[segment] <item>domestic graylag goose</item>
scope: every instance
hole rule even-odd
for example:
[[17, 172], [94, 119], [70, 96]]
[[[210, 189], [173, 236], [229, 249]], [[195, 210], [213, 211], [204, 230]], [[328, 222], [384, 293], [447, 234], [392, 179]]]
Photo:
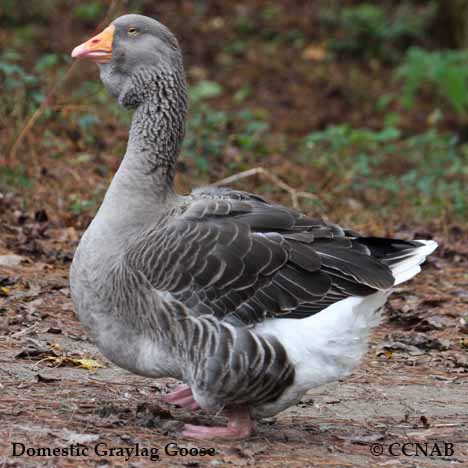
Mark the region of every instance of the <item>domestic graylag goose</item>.
[[118, 18], [102, 32], [74, 49], [71, 57], [90, 59], [98, 64], [102, 83], [123, 107], [134, 109], [126, 153], [97, 213], [81, 240], [71, 267], [71, 291], [76, 313], [103, 353], [113, 363], [136, 374], [153, 378], [172, 377], [185, 383], [166, 397], [166, 401], [194, 410], [222, 411], [228, 420], [227, 427], [185, 425], [183, 435], [193, 438], [242, 438], [251, 435], [255, 420], [276, 414], [299, 401], [307, 390], [348, 376], [366, 351], [369, 332], [379, 321], [380, 311], [393, 287], [417, 275], [424, 260], [438, 245], [432, 241], [412, 241], [367, 237], [270, 202], [257, 195], [226, 188], [200, 188], [183, 197], [174, 191], [175, 165], [183, 140], [187, 106], [186, 84], [180, 47], [174, 35], [157, 20], [133, 14]]

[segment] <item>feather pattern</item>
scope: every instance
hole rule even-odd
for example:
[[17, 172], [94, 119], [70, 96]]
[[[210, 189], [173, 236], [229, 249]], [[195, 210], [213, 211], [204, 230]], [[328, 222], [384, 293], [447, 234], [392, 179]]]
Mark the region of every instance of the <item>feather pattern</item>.
[[[430, 241], [407, 241], [367, 237], [265, 200], [260, 196], [232, 189], [208, 187], [197, 189], [187, 196], [177, 196], [173, 188], [176, 161], [183, 139], [187, 96], [181, 54], [174, 36], [157, 21], [137, 15], [128, 15], [114, 21], [113, 55], [119, 57], [119, 66], [100, 64], [102, 81], [124, 106], [135, 108], [126, 154], [107, 192], [99, 211], [82, 238], [75, 254], [70, 274], [71, 291], [77, 314], [108, 358], [123, 368], [150, 377], [176, 377], [190, 385], [196, 402], [203, 408], [214, 409], [245, 404], [256, 417], [273, 415], [298, 400], [307, 389], [347, 374], [364, 351], [369, 328], [377, 323], [376, 314], [393, 286], [415, 275], [424, 259], [437, 245]], [[144, 32], [138, 40], [139, 48], [133, 48], [127, 33], [128, 27], [136, 25]]]
[[[165, 326], [146, 324], [144, 328], [154, 330], [170, 330], [158, 338], [181, 365], [183, 379], [190, 383], [198, 402], [204, 407], [217, 408], [231, 404], [267, 405], [278, 399], [293, 382], [295, 371], [283, 344], [277, 338], [256, 334], [253, 325], [272, 319], [304, 319], [318, 313], [347, 298], [358, 296], [365, 297], [391, 288], [395, 280], [390, 266], [424, 245], [420, 243], [357, 237], [332, 224], [306, 217], [292, 210], [273, 204], [244, 192], [210, 188], [205, 191], [199, 190], [180, 200], [177, 206], [166, 212], [155, 225], [151, 225], [129, 243], [114, 274], [121, 284], [130, 284], [129, 271], [144, 275], [130, 287], [133, 292], [139, 291], [139, 284], [148, 284], [148, 292], [138, 293], [138, 297], [147, 294], [158, 298], [158, 304], [144, 309], [157, 310]], [[121, 296], [119, 309], [142, 310], [142, 304], [128, 304], [128, 297]]]
[[[303, 313], [303, 317], [316, 313], [335, 301], [354, 295], [366, 295], [392, 287], [394, 280], [389, 265], [372, 255], [368, 244], [375, 248], [369, 238], [362, 244], [359, 238], [347, 236], [343, 230], [319, 220], [308, 218], [292, 210], [261, 200], [244, 192], [211, 188], [206, 191], [199, 190], [185, 199], [177, 209], [167, 212], [158, 224], [147, 229], [128, 247], [124, 260], [132, 269], [145, 272], [149, 282], [156, 290], [169, 292], [173, 297], [199, 313], [211, 313], [219, 319], [232, 318], [248, 325], [270, 317], [280, 316], [286, 318]], [[418, 245], [401, 243], [398, 248], [411, 249]]]

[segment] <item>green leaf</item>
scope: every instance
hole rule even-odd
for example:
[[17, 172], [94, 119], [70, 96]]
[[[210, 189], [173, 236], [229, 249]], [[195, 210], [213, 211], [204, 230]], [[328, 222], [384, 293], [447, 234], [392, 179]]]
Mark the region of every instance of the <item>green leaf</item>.
[[46, 71], [56, 65], [59, 61], [59, 56], [56, 54], [44, 54], [38, 61], [35, 66], [35, 69], [40, 72]]
[[103, 13], [105, 8], [104, 4], [98, 1], [90, 1], [86, 2], [81, 2], [81, 4], [74, 8], [72, 12], [72, 16], [80, 19], [89, 20], [94, 20], [99, 18]]
[[195, 85], [190, 88], [189, 94], [190, 98], [193, 102], [197, 102], [202, 100], [211, 98], [216, 97], [222, 94], [223, 90], [221, 86], [217, 83], [212, 81], [202, 80]]

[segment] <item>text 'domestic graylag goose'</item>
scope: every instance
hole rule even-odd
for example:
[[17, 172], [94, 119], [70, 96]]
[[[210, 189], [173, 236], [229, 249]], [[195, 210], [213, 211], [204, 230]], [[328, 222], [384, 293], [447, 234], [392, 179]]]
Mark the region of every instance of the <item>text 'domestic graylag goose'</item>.
[[101, 33], [74, 49], [71, 56], [90, 59], [98, 64], [102, 83], [121, 105], [134, 110], [126, 154], [109, 187], [99, 211], [82, 238], [73, 261], [70, 278], [72, 295], [77, 315], [108, 359], [131, 372], [153, 378], [174, 377], [185, 384], [166, 396], [166, 401], [189, 408], [224, 412], [229, 421], [226, 427], [185, 426], [184, 435], [195, 438], [246, 438], [254, 428], [254, 420], [274, 415], [299, 401], [307, 390], [348, 376], [366, 351], [369, 332], [379, 321], [379, 313], [393, 287], [417, 275], [424, 260], [438, 245], [432, 241], [411, 241], [366, 237], [267, 201], [257, 195], [225, 188], [198, 188], [186, 197], [175, 193], [173, 185], [177, 157], [183, 140], [187, 105], [186, 85], [180, 48], [174, 35], [158, 21], [137, 14], [119, 17]]

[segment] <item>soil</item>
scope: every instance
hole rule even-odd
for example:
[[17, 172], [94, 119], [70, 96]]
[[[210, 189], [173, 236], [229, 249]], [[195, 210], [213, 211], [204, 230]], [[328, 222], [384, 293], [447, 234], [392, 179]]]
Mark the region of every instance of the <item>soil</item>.
[[[132, 375], [107, 362], [90, 340], [75, 317], [69, 294], [68, 271], [77, 243], [93, 212], [71, 212], [69, 194], [100, 197], [119, 161], [127, 138], [127, 126], [109, 116], [95, 128], [96, 137], [90, 144], [68, 117], [75, 104], [86, 108], [88, 96], [70, 104], [72, 92], [84, 81], [97, 78], [95, 67], [84, 65], [50, 97], [61, 113], [55, 120], [39, 119], [29, 129], [11, 163], [20, 164], [35, 183], [31, 190], [22, 192], [0, 187], [0, 467], [210, 466], [301, 467], [397, 466], [412, 467], [468, 466], [468, 249], [466, 224], [450, 219], [450, 225], [439, 220], [413, 227], [377, 218], [354, 228], [369, 234], [410, 238], [434, 238], [441, 245], [416, 279], [396, 290], [389, 301], [385, 319], [372, 336], [367, 357], [349, 379], [309, 391], [301, 403], [268, 420], [260, 422], [254, 435], [243, 442], [193, 441], [179, 436], [183, 423], [224, 424], [223, 417], [198, 411], [192, 414], [164, 403], [161, 396], [177, 383], [171, 380], [152, 380]], [[280, 15], [270, 22], [262, 17], [265, 1], [220, 2], [162, 1], [156, 3], [145, 1], [142, 12], [160, 17], [176, 34], [183, 46], [189, 81], [212, 80], [223, 84], [225, 94], [213, 101], [217, 106], [232, 105], [231, 97], [246, 82], [252, 90], [241, 105], [266, 110], [272, 130], [301, 138], [311, 131], [346, 122], [355, 127], [380, 128], [384, 116], [375, 113], [375, 101], [393, 89], [389, 65], [371, 61], [356, 62], [340, 56], [332, 62], [304, 57], [293, 36], [283, 36], [283, 32], [305, 31], [302, 39], [311, 52], [320, 52], [328, 33], [317, 16], [329, 0], [280, 2]], [[63, 54], [98, 29], [94, 20], [82, 25], [68, 13], [75, 2], [62, 2], [59, 11], [37, 19], [29, 4], [17, 10], [25, 19], [12, 21], [0, 34], [0, 49], [18, 36], [14, 28], [31, 23], [38, 39], [27, 45], [25, 69], [30, 70], [45, 52]], [[295, 163], [293, 153], [266, 156], [261, 166], [275, 168], [279, 174], [289, 174], [289, 183], [302, 191], [307, 189], [304, 167]], [[27, 112], [0, 129], [0, 161], [7, 154], [31, 116]], [[408, 115], [402, 123], [404, 133], [424, 129], [434, 103], [428, 102]], [[164, 448], [171, 442], [187, 448], [215, 448], [215, 455], [172, 456]], [[196, 181], [189, 172], [179, 175], [178, 182], [184, 189], [231, 175], [228, 164], [212, 180]], [[87, 455], [67, 454], [41, 456], [37, 448], [70, 450], [78, 444], [88, 449]], [[104, 455], [104, 449], [138, 446], [141, 456]], [[328, 214], [333, 221], [341, 222], [350, 210], [345, 203]], [[144, 448], [159, 448], [159, 461], [142, 454]], [[242, 188], [262, 193], [257, 179], [248, 181]], [[240, 36], [245, 43], [241, 54], [229, 47]], [[290, 204], [288, 195], [269, 194], [275, 201]], [[84, 153], [92, 155], [89, 162], [70, 163]], [[111, 15], [123, 13], [129, 2], [109, 2], [121, 7]], [[21, 451], [21, 444], [32, 453], [14, 457], [13, 450]], [[206, 13], [199, 13], [197, 4], [206, 4]], [[445, 119], [442, 128], [451, 128], [450, 119]], [[47, 79], [43, 91], [52, 89]], [[89, 111], [101, 115], [96, 107]]]
[[[255, 435], [241, 442], [193, 441], [179, 435], [184, 423], [223, 424], [223, 417], [198, 411], [192, 414], [164, 403], [160, 397], [177, 383], [171, 379], [153, 380], [135, 376], [114, 366], [104, 358], [90, 341], [74, 315], [67, 280], [70, 259], [80, 233], [73, 228], [52, 228], [46, 222], [25, 217], [18, 220], [20, 209], [12, 209], [4, 219], [1, 229], [3, 244], [0, 250], [0, 264], [9, 255], [10, 262], [19, 264], [0, 268], [0, 348], [1, 352], [0, 381], [0, 466], [136, 466], [238, 466], [377, 466], [398, 465], [414, 467], [468, 466], [468, 404], [466, 398], [468, 383], [468, 329], [465, 321], [468, 309], [467, 276], [468, 250], [455, 230], [449, 242], [437, 237], [441, 246], [416, 279], [395, 291], [388, 304], [385, 322], [372, 335], [368, 356], [350, 378], [309, 392], [300, 404], [271, 419], [259, 423]], [[159, 461], [153, 461], [141, 452], [128, 459], [103, 453], [111, 447], [133, 447], [159, 448]], [[45, 457], [31, 452], [31, 447], [66, 448], [79, 443], [88, 449], [87, 455], [70, 454]], [[169, 442], [188, 448], [215, 448], [215, 456], [172, 456], [164, 451]], [[18, 454], [22, 443], [31, 455], [13, 456], [14, 442]], [[433, 456], [414, 456], [416, 448], [428, 450]], [[401, 453], [402, 444], [420, 444], [405, 446], [408, 456]], [[370, 452], [381, 448], [383, 453], [376, 457]]]

